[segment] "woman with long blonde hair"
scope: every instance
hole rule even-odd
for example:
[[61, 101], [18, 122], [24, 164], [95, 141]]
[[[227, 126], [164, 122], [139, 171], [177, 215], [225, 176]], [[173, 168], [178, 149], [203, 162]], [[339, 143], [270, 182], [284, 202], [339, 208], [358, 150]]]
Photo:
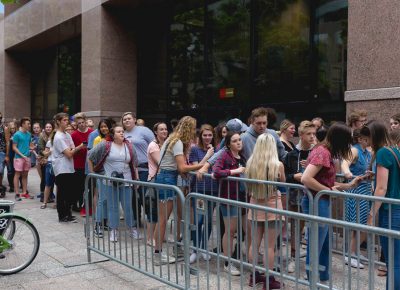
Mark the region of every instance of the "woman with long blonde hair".
[[[161, 149], [160, 156], [160, 162], [159, 171], [155, 177], [155, 182], [160, 184], [177, 185], [177, 180], [178, 174], [183, 174], [192, 171], [200, 169], [214, 152], [213, 149], [208, 151], [205, 157], [198, 164], [192, 165], [188, 165], [186, 161], [186, 157], [190, 149], [191, 143], [195, 140], [196, 134], [196, 119], [190, 116], [186, 116], [181, 119], [171, 135], [164, 143]], [[173, 208], [176, 193], [172, 190], [162, 189], [158, 191], [158, 197], [159, 201], [158, 206], [159, 210], [158, 217], [158, 222], [156, 227], [155, 244], [155, 264], [160, 265], [175, 262], [177, 256], [181, 255], [183, 251], [174, 252], [175, 257], [169, 257], [166, 253], [162, 253], [162, 242], [164, 239], [167, 222]]]
[[[265, 133], [258, 137], [253, 152], [246, 165], [245, 176], [250, 179], [276, 181], [285, 182], [284, 166], [279, 160], [274, 137], [271, 134]], [[264, 263], [265, 267], [272, 269], [274, 264], [274, 251], [276, 239], [278, 235], [277, 230], [277, 221], [284, 218], [281, 216], [263, 211], [254, 210], [250, 210], [248, 214], [248, 218], [256, 230], [256, 235], [252, 234], [253, 240], [248, 253], [250, 263], [258, 264], [257, 259], [261, 242], [264, 236], [268, 241], [268, 249], [265, 249]], [[248, 183], [247, 187], [250, 197], [250, 203], [273, 208], [282, 209], [281, 194], [275, 186], [258, 183]], [[250, 273], [250, 280], [249, 284], [254, 285], [260, 283], [266, 283], [266, 277], [256, 270], [255, 277]], [[269, 289], [280, 289], [281, 286], [280, 282], [276, 281], [274, 276], [269, 276]]]

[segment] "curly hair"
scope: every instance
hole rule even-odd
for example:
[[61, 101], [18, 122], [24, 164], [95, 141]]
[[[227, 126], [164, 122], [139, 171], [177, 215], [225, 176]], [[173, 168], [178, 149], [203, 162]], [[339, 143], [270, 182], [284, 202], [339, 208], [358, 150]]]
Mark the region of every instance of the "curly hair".
[[183, 144], [184, 153], [187, 154], [189, 150], [191, 142], [195, 139], [196, 135], [196, 123], [197, 123], [196, 119], [190, 116], [185, 116], [180, 119], [180, 120], [172, 133], [169, 138], [169, 142], [167, 150], [171, 152], [174, 145], [180, 140]]

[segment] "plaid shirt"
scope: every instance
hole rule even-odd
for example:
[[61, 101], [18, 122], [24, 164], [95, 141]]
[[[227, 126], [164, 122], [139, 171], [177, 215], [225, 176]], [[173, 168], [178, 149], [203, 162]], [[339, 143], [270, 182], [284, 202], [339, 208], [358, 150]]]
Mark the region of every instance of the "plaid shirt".
[[[239, 168], [239, 165], [245, 166], [245, 164], [239, 164], [240, 160], [245, 163], [243, 155], [240, 155], [241, 159], [239, 160], [235, 158], [232, 154], [230, 150], [228, 150], [223, 152], [214, 165], [213, 168], [214, 177], [218, 179], [230, 176], [231, 174], [231, 170]], [[234, 200], [238, 200], [238, 192], [240, 189], [240, 184], [236, 181], [220, 181], [220, 193], [219, 197]], [[239, 177], [240, 175], [238, 174], [233, 176]]]

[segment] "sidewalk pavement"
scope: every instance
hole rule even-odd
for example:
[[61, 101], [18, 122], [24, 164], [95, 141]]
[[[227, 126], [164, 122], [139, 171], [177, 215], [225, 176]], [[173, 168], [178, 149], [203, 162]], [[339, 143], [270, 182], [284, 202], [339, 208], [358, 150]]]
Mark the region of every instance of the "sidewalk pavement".
[[[73, 267], [68, 266], [87, 263], [86, 241], [84, 235], [83, 218], [78, 217], [78, 223], [59, 223], [56, 209], [53, 209], [53, 204], [48, 204], [48, 209], [40, 209], [41, 202], [36, 198], [40, 182], [36, 169], [30, 169], [28, 191], [35, 196], [35, 200], [25, 200], [16, 203], [14, 211], [28, 217], [39, 231], [40, 239], [40, 247], [39, 254], [31, 265], [23, 271], [14, 275], [6, 276], [0, 276], [0, 289], [12, 290], [17, 289], [41, 290], [54, 289], [135, 289], [170, 289], [163, 284], [117, 263], [110, 261]], [[92, 253], [93, 261], [105, 260], [100, 256]], [[6, 199], [14, 200], [15, 194], [7, 192]], [[8, 185], [5, 177], [2, 184]]]

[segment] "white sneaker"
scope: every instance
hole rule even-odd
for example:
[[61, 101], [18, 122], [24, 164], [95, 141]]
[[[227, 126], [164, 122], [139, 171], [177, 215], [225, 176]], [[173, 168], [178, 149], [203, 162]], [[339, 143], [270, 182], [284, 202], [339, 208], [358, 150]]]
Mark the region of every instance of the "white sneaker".
[[175, 258], [166, 254], [162, 252], [160, 253], [155, 253], [154, 256], [154, 264], [157, 266], [164, 265], [170, 263], [170, 264], [175, 262]]
[[211, 255], [208, 253], [202, 253], [202, 257], [205, 261], [209, 261], [211, 259]]
[[368, 261], [368, 258], [361, 254], [359, 255], [360, 261], [360, 263], [364, 262], [368, 263], [369, 259]]
[[292, 257], [289, 261], [288, 268], [287, 266], [288, 270], [288, 273], [294, 273], [296, 268], [296, 265], [294, 257], [293, 259]]
[[118, 241], [117, 235], [117, 231], [114, 229], [115, 230], [111, 230], [109, 240], [110, 238], [110, 241], [115, 243], [116, 242]]
[[140, 233], [137, 229], [136, 227], [133, 227], [131, 231], [131, 232], [130, 236], [134, 239], [139, 240], [141, 239]]
[[191, 265], [192, 264], [196, 262], [197, 258], [197, 254], [194, 252], [190, 255], [189, 261]]
[[[364, 269], [364, 265], [360, 263], [358, 263], [357, 259], [353, 258], [350, 258], [350, 263], [351, 267], [355, 268]], [[349, 263], [349, 259], [346, 255], [345, 260], [346, 265], [350, 264]]]
[[178, 245], [176, 249], [175, 250], [175, 245], [172, 250], [173, 251], [172, 256], [173, 256], [177, 259], [176, 260], [180, 259], [178, 260], [183, 260], [184, 256], [185, 256], [184, 254], [184, 250], [179, 246]]
[[229, 273], [233, 276], [240, 276], [241, 273], [236, 266], [231, 263], [227, 265], [224, 264], [224, 270]]

